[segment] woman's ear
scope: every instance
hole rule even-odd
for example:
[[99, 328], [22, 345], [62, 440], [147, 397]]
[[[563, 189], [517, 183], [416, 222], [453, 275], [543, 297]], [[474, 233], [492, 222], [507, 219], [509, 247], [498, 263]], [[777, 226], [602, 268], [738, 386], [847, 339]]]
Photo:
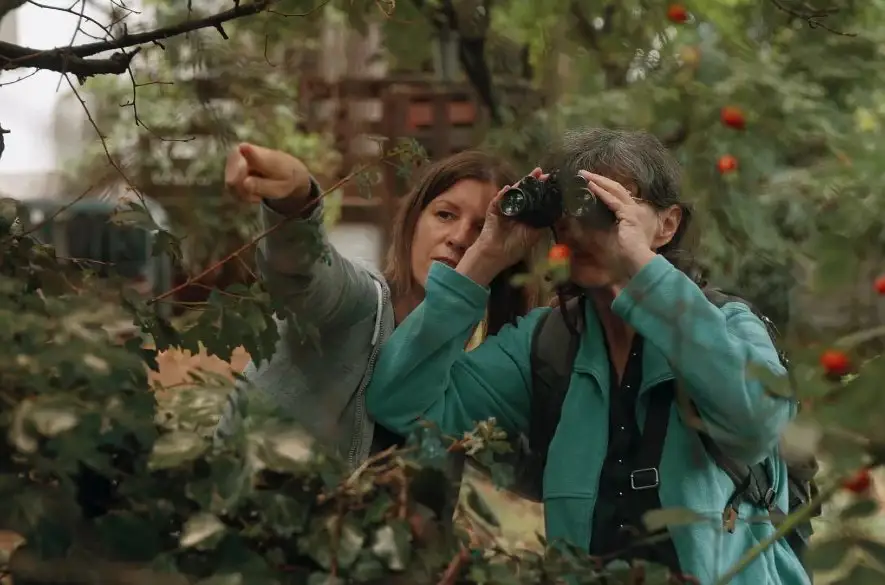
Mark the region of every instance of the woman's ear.
[[655, 237], [654, 244], [655, 249], [659, 248], [667, 244], [672, 240], [678, 229], [683, 219], [683, 210], [677, 203], [667, 208], [658, 212], [658, 232]]

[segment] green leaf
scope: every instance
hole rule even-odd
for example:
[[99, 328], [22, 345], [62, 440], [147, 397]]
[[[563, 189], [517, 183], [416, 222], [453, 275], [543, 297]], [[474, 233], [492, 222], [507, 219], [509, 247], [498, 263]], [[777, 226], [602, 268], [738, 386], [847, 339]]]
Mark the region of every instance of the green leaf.
[[310, 575], [307, 582], [307, 585], [344, 585], [345, 581], [340, 578], [324, 572], [315, 572]]
[[665, 508], [646, 512], [643, 516], [643, 521], [648, 531], [653, 532], [672, 526], [678, 526], [699, 523], [710, 523], [711, 519], [703, 516], [691, 510], [683, 508]]
[[863, 564], [856, 564], [850, 571], [847, 576], [836, 582], [836, 585], [878, 585], [882, 583], [885, 578], [885, 572], [877, 568]]
[[150, 231], [160, 230], [148, 209], [139, 202], [133, 201], [128, 201], [120, 207], [109, 217], [109, 221], [114, 224], [119, 225], [137, 227]]
[[369, 582], [382, 579], [385, 577], [387, 571], [384, 565], [368, 551], [363, 550], [350, 572], [352, 578], [358, 582]]
[[128, 562], [151, 562], [163, 549], [163, 545], [154, 525], [149, 518], [141, 518], [128, 511], [113, 511], [98, 519], [97, 526], [102, 546], [118, 560]]
[[367, 537], [358, 524], [348, 519], [341, 519], [334, 515], [313, 519], [309, 533], [299, 539], [299, 548], [306, 553], [325, 569], [330, 570], [333, 564], [333, 557], [339, 568], [345, 569], [350, 567], [357, 559], [366, 541]]
[[217, 574], [205, 579], [198, 581], [195, 585], [245, 585], [244, 576], [240, 573], [228, 573], [224, 574]]
[[160, 436], [154, 445], [149, 460], [150, 469], [163, 469], [177, 466], [195, 459], [202, 455], [208, 447], [207, 441], [197, 434], [189, 431], [174, 431]]
[[408, 527], [402, 522], [394, 522], [377, 529], [373, 534], [371, 549], [372, 553], [385, 564], [387, 568], [393, 571], [403, 571], [409, 563], [411, 550], [411, 533]]
[[262, 511], [263, 521], [277, 536], [288, 537], [302, 533], [308, 521], [310, 509], [308, 504], [291, 497], [278, 493], [260, 494], [257, 501]]
[[159, 230], [153, 236], [153, 242], [151, 255], [155, 257], [167, 256], [176, 266], [180, 266], [183, 259], [183, 254], [181, 246], [181, 240], [166, 230]]
[[868, 517], [876, 513], [880, 508], [879, 504], [876, 500], [868, 499], [863, 499], [852, 503], [844, 509], [839, 512], [839, 516], [841, 520], [845, 520], [857, 518], [863, 518]]
[[384, 492], [380, 492], [369, 505], [366, 511], [364, 519], [364, 524], [376, 524], [382, 522], [394, 503], [390, 496]]
[[467, 485], [467, 492], [465, 500], [470, 509], [474, 511], [482, 520], [494, 528], [500, 528], [501, 525], [499, 520], [491, 508], [477, 491], [472, 486]]
[[838, 537], [821, 541], [819, 540], [813, 542], [807, 551], [804, 559], [810, 570], [815, 571], [828, 571], [836, 569], [843, 561], [853, 546], [854, 542], [850, 539], [842, 537]]
[[859, 548], [865, 553], [874, 559], [878, 563], [883, 566], [885, 566], [885, 543], [878, 540], [866, 539], [859, 539], [856, 543]]
[[206, 513], [199, 513], [188, 519], [183, 528], [180, 538], [180, 545], [184, 548], [191, 548], [206, 549], [214, 547], [219, 541], [226, 529], [224, 524], [215, 515]]

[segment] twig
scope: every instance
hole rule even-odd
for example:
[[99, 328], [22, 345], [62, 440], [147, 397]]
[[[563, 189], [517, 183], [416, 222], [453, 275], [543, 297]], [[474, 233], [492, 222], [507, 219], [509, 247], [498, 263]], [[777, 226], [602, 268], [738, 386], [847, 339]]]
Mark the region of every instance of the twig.
[[82, 199], [93, 189], [94, 185], [90, 185], [87, 189], [80, 193], [77, 197], [63, 205], [48, 217], [44, 219], [26, 231], [25, 231], [23, 235], [28, 235], [40, 230], [43, 226], [52, 221], [58, 216]]
[[331, 492], [322, 494], [317, 497], [317, 503], [322, 504], [327, 502], [354, 486], [362, 474], [372, 466], [377, 464], [394, 454], [403, 454], [408, 452], [414, 450], [414, 447], [399, 448], [396, 444], [367, 458], [364, 462], [357, 467], [345, 481]]
[[839, 12], [839, 8], [835, 7], [819, 9], [809, 9], [804, 13], [789, 7], [783, 4], [782, 0], [770, 0], [771, 4], [781, 11], [795, 18], [803, 20], [808, 24], [809, 28], [821, 28], [829, 32], [842, 36], [856, 37], [857, 33], [848, 33], [831, 28], [821, 22], [821, 19], [828, 17]]
[[256, 274], [252, 270], [243, 258], [239, 255], [237, 255], [236, 258], [245, 270], [250, 276], [253, 279], [257, 280], [258, 278]]
[[0, 83], [0, 87], [11, 85], [19, 82], [31, 77], [39, 72], [41, 70], [37, 69], [30, 73], [22, 75], [19, 77], [11, 81], [3, 83]]
[[458, 577], [462, 569], [469, 559], [470, 555], [469, 551], [462, 544], [461, 547], [456, 555], [452, 558], [437, 585], [455, 585]]
[[87, 105], [66, 73], [64, 76], [73, 93], [83, 108], [90, 123], [96, 132], [100, 140], [107, 159], [114, 168], [124, 180], [132, 191], [144, 203], [142, 195], [125, 173], [120, 166], [114, 159], [110, 152], [106, 138], [98, 126], [91, 113]]

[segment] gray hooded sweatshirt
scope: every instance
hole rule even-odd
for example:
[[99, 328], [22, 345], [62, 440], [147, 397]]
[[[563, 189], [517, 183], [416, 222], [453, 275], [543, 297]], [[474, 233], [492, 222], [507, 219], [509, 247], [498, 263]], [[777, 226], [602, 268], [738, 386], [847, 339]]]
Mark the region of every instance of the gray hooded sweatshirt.
[[[292, 219], [260, 241], [257, 247], [258, 267], [270, 293], [286, 305], [298, 321], [277, 320], [280, 337], [272, 358], [257, 365], [252, 360], [243, 371], [247, 384], [239, 383], [228, 399], [216, 432], [217, 440], [231, 434], [239, 422], [238, 400], [248, 391], [249, 405], [257, 401], [296, 420], [321, 444], [334, 447], [354, 468], [369, 456], [376, 427], [366, 410], [364, 393], [380, 348], [394, 329], [394, 316], [389, 287], [380, 274], [340, 255], [328, 242], [322, 220], [322, 206], [318, 205], [307, 220]], [[284, 220], [284, 216], [261, 204], [261, 221], [265, 228]], [[325, 258], [316, 258], [317, 243], [329, 251]], [[319, 196], [319, 186], [312, 180], [311, 197]]]

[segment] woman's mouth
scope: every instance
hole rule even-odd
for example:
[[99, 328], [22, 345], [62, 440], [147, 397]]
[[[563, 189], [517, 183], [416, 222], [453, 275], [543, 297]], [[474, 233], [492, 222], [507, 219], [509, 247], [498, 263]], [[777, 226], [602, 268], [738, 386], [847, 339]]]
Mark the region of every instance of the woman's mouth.
[[454, 269], [457, 268], [458, 262], [452, 259], [448, 258], [437, 257], [432, 259], [433, 260], [444, 264]]

